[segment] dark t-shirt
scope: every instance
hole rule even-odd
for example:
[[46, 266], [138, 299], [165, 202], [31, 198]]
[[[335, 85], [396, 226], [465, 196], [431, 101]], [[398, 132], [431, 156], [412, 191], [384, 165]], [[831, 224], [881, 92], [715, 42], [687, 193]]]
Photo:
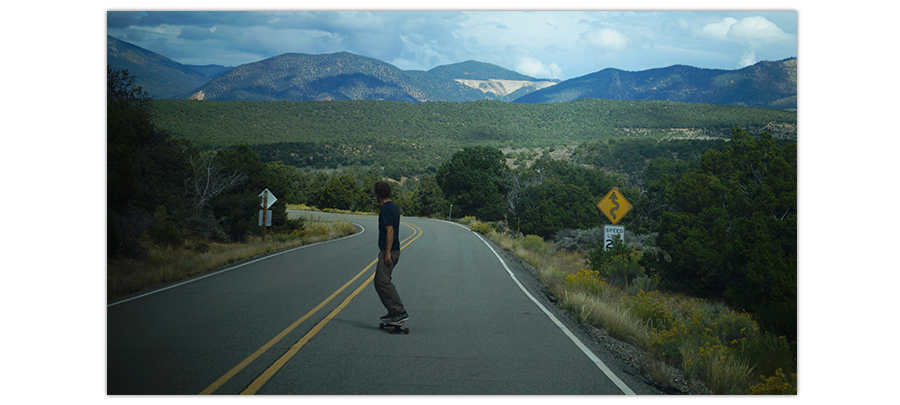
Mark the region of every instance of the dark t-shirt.
[[386, 250], [386, 237], [387, 233], [386, 226], [392, 226], [394, 231], [393, 234], [393, 243], [390, 251], [400, 251], [400, 246], [399, 229], [400, 215], [398, 207], [391, 201], [386, 201], [381, 208], [379, 218], [379, 232], [378, 245], [380, 250]]

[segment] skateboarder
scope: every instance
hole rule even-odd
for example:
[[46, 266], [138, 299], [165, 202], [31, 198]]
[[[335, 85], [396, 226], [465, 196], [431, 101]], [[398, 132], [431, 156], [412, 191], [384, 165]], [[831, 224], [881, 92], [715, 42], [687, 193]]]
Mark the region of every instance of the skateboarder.
[[401, 324], [409, 319], [408, 315], [392, 282], [392, 272], [398, 261], [400, 253], [399, 230], [400, 215], [398, 207], [391, 200], [391, 187], [385, 182], [377, 182], [374, 188], [376, 196], [380, 205], [378, 246], [380, 250], [378, 257], [374, 283], [376, 291], [383, 304], [388, 311], [387, 315], [381, 317], [382, 322], [388, 324]]

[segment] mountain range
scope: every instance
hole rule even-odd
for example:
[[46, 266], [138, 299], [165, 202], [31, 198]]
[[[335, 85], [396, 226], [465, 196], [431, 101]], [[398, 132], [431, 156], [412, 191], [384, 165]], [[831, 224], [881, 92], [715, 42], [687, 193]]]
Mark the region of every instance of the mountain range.
[[780, 109], [795, 109], [797, 102], [797, 58], [791, 58], [776, 62], [765, 61], [737, 70], [704, 69], [680, 65], [636, 72], [608, 69], [565, 81], [551, 88], [525, 95], [514, 101], [522, 103], [566, 102], [584, 98], [596, 98], [620, 100], [660, 100], [743, 106], [753, 106]]
[[135, 45], [107, 36], [107, 65], [116, 70], [127, 69], [129, 73], [135, 76], [135, 82], [154, 98], [166, 99], [177, 98], [210, 81], [211, 77], [197, 70]]
[[231, 68], [217, 65], [199, 66], [184, 65], [150, 51], [108, 36], [108, 65], [115, 69], [127, 69], [153, 98], [169, 99], [274, 101], [281, 100], [303, 101], [328, 100], [388, 100], [409, 102], [498, 100], [521, 103], [565, 102], [585, 98], [624, 100], [661, 100], [786, 109], [796, 109], [797, 83], [797, 59], [793, 58], [775, 62], [762, 62], [737, 70], [704, 69], [679, 65], [636, 72], [607, 69], [565, 81], [535, 78], [483, 62], [471, 61], [439, 66], [427, 71], [403, 70], [383, 61], [346, 52], [318, 55], [289, 53]]

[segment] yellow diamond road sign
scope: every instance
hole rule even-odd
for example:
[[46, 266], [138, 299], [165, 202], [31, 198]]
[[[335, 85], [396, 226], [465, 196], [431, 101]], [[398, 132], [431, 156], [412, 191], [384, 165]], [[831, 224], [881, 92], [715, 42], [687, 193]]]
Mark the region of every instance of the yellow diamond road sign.
[[597, 206], [612, 223], [614, 225], [616, 225], [626, 213], [630, 211], [633, 207], [624, 197], [618, 189], [614, 187], [597, 205]]

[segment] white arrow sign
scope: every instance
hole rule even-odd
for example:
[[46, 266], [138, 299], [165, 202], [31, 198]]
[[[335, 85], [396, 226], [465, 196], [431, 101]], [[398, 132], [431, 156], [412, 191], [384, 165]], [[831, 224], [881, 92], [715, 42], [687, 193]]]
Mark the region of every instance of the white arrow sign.
[[261, 205], [263, 209], [267, 209], [271, 207], [277, 200], [277, 199], [267, 188], [258, 195], [262, 198]]

